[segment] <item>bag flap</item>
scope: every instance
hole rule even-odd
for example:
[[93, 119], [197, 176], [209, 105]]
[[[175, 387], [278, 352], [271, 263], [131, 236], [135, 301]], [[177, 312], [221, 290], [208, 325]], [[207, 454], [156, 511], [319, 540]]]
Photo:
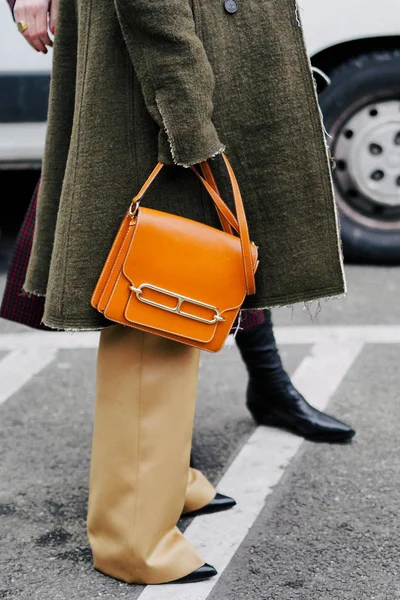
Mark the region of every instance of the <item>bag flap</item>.
[[[240, 239], [234, 236], [203, 224], [179, 216], [140, 207], [134, 234], [123, 267], [123, 273], [131, 287], [131, 293], [125, 311], [125, 316], [128, 321], [205, 343], [212, 339], [219, 323], [232, 322], [246, 295], [246, 289]], [[252, 246], [254, 265], [257, 261], [257, 248]]]

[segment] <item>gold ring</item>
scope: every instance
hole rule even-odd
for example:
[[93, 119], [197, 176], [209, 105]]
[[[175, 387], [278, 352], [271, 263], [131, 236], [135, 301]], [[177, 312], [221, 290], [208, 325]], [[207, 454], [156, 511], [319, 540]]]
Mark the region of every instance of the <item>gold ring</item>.
[[25, 32], [28, 28], [26, 21], [20, 21], [22, 22], [17, 22], [17, 27], [19, 32], [21, 33]]

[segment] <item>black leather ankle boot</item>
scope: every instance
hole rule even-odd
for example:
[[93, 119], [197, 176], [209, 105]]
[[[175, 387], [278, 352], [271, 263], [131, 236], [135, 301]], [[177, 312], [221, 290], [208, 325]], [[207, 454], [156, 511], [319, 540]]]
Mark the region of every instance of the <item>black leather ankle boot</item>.
[[285, 428], [309, 440], [327, 442], [348, 442], [354, 436], [355, 432], [352, 428], [332, 417], [312, 407], [292, 384], [290, 378], [283, 367], [274, 336], [270, 310], [264, 310], [264, 323], [243, 331], [239, 331], [236, 337], [236, 342], [249, 374], [249, 380], [247, 392], [247, 406], [253, 417], [258, 424], [267, 425]]

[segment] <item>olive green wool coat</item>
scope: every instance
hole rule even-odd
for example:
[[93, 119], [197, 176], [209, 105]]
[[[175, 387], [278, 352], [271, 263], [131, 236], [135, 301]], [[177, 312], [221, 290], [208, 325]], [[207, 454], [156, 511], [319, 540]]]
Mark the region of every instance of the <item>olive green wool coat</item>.
[[[240, 0], [237, 13], [227, 14], [222, 0], [61, 0], [56, 34], [47, 137], [33, 251], [25, 284], [27, 292], [46, 296], [44, 323], [56, 329], [97, 329], [110, 324], [90, 306], [90, 298], [122, 218], [132, 198], [159, 159], [167, 165], [145, 198], [145, 205], [211, 224], [217, 223], [212, 203], [191, 171], [176, 165], [190, 165], [219, 154], [224, 146], [237, 175], [246, 208], [251, 238], [259, 247], [260, 266], [257, 275], [257, 294], [248, 298], [246, 306], [260, 308], [340, 295], [344, 290], [342, 262], [327, 154], [311, 72], [296, 12], [296, 0]], [[211, 161], [223, 196], [231, 202], [221, 156]]]

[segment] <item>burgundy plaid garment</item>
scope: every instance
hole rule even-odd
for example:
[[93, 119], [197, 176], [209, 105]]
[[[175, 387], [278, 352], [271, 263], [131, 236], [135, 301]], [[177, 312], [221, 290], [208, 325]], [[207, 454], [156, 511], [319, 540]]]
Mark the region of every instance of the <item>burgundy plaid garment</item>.
[[[43, 316], [44, 304], [44, 298], [40, 298], [35, 296], [22, 295], [22, 287], [24, 282], [31, 250], [33, 239], [37, 198], [39, 183], [38, 182], [23, 223], [17, 238], [8, 273], [6, 286], [0, 310], [0, 317], [27, 325], [28, 326], [40, 329], [48, 329], [41, 322]], [[7, 0], [13, 15], [15, 0]]]
[[256, 327], [264, 323], [265, 319], [264, 310], [248, 309], [243, 309], [241, 312], [239, 328], [242, 330], [246, 331], [254, 327]]
[[22, 294], [22, 288], [25, 278], [33, 240], [36, 207], [39, 182], [34, 193], [23, 223], [17, 238], [8, 273], [6, 286], [0, 310], [0, 317], [26, 325], [38, 329], [48, 329], [40, 322], [42, 321], [44, 306], [44, 298], [30, 295], [30, 296]]

